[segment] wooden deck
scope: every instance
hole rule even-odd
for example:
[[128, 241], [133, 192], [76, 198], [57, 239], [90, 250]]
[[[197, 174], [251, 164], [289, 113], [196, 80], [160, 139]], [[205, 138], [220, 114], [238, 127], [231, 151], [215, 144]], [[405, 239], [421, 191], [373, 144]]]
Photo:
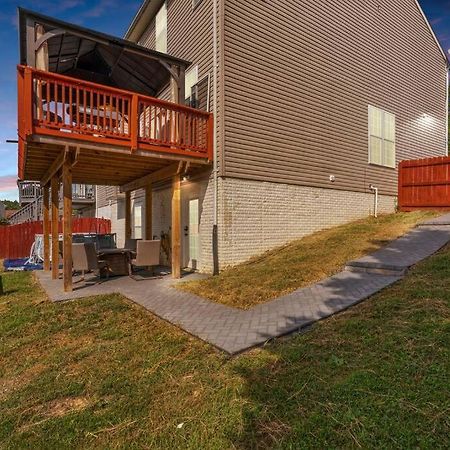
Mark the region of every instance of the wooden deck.
[[37, 70], [27, 66], [18, 66], [18, 92], [19, 178], [43, 181], [50, 166], [67, 146], [77, 149], [77, 163], [73, 168], [73, 182], [112, 185], [121, 185], [162, 168], [173, 160], [188, 161], [194, 164], [208, 164], [212, 158], [213, 119], [210, 113], [155, 98], [54, 73]]

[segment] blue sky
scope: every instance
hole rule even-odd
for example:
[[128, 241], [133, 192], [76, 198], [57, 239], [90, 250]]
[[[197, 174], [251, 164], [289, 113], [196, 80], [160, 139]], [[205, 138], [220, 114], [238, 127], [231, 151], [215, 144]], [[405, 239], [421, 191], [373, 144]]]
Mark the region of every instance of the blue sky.
[[[16, 20], [16, 7], [20, 6], [104, 32], [122, 37], [140, 5], [140, 0], [23, 0], [19, 3], [15, 0], [0, 0], [0, 62], [2, 70], [0, 72], [0, 199], [17, 199], [16, 181], [17, 171], [17, 146], [13, 144], [6, 144], [5, 139], [17, 139], [16, 110], [16, 71], [15, 67], [18, 61], [18, 34]], [[446, 53], [450, 48], [450, 0], [420, 0], [421, 5], [429, 19]]]

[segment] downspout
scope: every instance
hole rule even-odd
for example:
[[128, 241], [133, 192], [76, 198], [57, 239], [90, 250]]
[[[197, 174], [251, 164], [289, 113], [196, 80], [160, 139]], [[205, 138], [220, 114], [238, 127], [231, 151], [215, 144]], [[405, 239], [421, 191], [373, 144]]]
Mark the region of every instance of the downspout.
[[374, 186], [371, 184], [369, 187], [369, 188], [373, 193], [374, 191], [374, 217], [377, 218], [378, 216], [378, 188]]
[[217, 136], [218, 138], [217, 127], [217, 120], [218, 106], [217, 102], [218, 80], [218, 43], [217, 20], [218, 16], [217, 5], [217, 0], [213, 0], [213, 64], [213, 106], [214, 122], [213, 145], [213, 188], [214, 192], [213, 199], [213, 229], [212, 242], [213, 264], [213, 274], [218, 276], [219, 272], [218, 241], [218, 161]]

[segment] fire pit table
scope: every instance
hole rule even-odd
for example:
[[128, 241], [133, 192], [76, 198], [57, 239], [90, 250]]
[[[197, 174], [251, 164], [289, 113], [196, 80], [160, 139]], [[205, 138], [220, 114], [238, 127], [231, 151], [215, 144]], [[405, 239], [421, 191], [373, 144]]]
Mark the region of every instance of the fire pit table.
[[132, 256], [134, 252], [130, 249], [120, 248], [114, 249], [102, 249], [98, 251], [98, 256], [100, 260], [106, 261], [109, 267], [109, 276], [124, 276], [130, 274], [130, 268]]

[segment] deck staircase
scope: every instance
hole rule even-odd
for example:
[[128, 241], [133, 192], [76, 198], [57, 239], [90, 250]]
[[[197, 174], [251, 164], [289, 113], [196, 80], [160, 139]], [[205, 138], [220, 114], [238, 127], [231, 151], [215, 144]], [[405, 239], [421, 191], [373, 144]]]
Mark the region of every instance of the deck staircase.
[[9, 217], [9, 224], [18, 224], [26, 222], [34, 221], [38, 221], [43, 219], [43, 196], [35, 198], [35, 200], [31, 202], [26, 204], [19, 210]]
[[[27, 222], [43, 220], [43, 198], [42, 191], [37, 182], [19, 182], [19, 198], [22, 205], [22, 208], [13, 214], [9, 219], [9, 224], [18, 224]], [[72, 198], [75, 210], [78, 204], [79, 207], [86, 207], [95, 203], [95, 190], [93, 185], [73, 184], [72, 189]], [[60, 192], [59, 205], [60, 213], [62, 210], [62, 195]]]

